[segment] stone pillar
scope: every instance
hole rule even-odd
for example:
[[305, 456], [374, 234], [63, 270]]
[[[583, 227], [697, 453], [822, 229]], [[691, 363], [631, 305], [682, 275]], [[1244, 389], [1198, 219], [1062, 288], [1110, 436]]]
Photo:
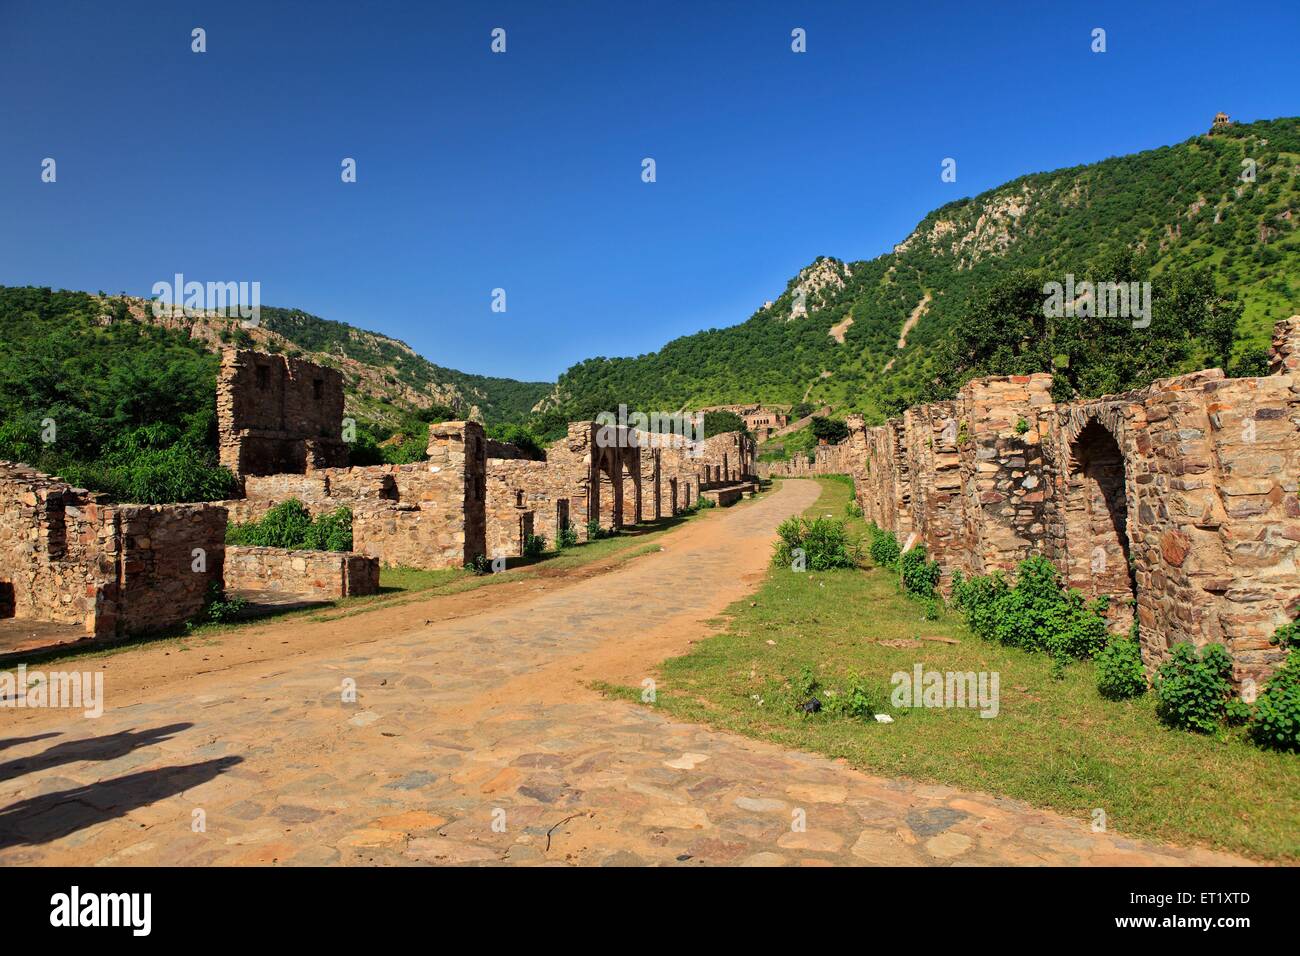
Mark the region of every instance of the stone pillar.
[[473, 561], [475, 557], [486, 554], [486, 439], [481, 425], [471, 421], [452, 421], [429, 426], [428, 467], [433, 479], [434, 493], [430, 501], [420, 505], [423, 511], [433, 511], [437, 525], [436, 548], [450, 566]]

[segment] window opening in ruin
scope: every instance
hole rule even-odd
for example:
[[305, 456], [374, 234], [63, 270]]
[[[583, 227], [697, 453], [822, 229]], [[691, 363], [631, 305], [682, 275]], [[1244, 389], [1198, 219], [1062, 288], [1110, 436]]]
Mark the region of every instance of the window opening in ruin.
[[270, 371], [268, 366], [258, 365], [255, 372], [256, 387], [261, 390], [268, 390], [270, 386]]
[[313, 398], [318, 401], [324, 400], [324, 380], [318, 378], [313, 380]]
[[1099, 422], [1094, 421], [1086, 425], [1070, 447], [1069, 493], [1066, 505], [1067, 538], [1069, 550], [1069, 583], [1089, 598], [1104, 596], [1109, 599], [1108, 617], [1115, 631], [1127, 631], [1132, 621], [1136, 587], [1129, 542], [1124, 458], [1118, 442], [1109, 430]]
[[10, 581], [0, 581], [0, 619], [15, 617], [16, 611], [16, 597], [13, 583]]

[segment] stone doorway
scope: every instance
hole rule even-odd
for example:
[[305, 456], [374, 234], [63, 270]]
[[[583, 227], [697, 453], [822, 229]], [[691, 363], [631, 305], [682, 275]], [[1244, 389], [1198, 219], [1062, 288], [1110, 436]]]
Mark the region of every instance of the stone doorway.
[[1089, 599], [1104, 596], [1109, 599], [1108, 617], [1112, 631], [1127, 633], [1135, 615], [1136, 581], [1131, 562], [1125, 460], [1115, 436], [1101, 423], [1095, 420], [1088, 423], [1070, 445], [1070, 466], [1065, 514], [1068, 560], [1067, 582]]

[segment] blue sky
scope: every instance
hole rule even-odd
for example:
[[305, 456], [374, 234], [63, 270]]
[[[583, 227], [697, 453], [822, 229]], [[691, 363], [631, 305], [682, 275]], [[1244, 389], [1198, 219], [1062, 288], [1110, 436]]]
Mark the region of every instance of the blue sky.
[[[0, 0], [0, 283], [148, 294], [153, 283], [182, 271], [188, 279], [261, 282], [263, 304], [295, 307], [402, 338], [435, 363], [475, 372], [545, 380], [587, 356], [640, 354], [684, 333], [741, 322], [818, 254], [861, 260], [889, 250], [932, 208], [1015, 177], [1180, 141], [1205, 129], [1217, 109], [1245, 121], [1300, 113], [1295, 42], [1300, 33], [1300, 4], [1171, 2], [648, 3], [71, 3]], [[341, 183], [342, 158], [357, 159], [358, 183]], [[505, 55], [488, 50], [494, 27], [508, 31]], [[58, 182], [39, 181], [44, 157], [57, 159]], [[944, 157], [957, 159], [957, 183], [939, 181]], [[191, 29], [206, 29], [208, 52], [191, 53]], [[1089, 51], [1094, 27], [1107, 30], [1107, 53]], [[791, 52], [791, 29], [806, 29], [807, 53]], [[642, 158], [656, 159], [657, 183], [641, 182]], [[506, 289], [508, 311], [491, 312], [491, 290]]]

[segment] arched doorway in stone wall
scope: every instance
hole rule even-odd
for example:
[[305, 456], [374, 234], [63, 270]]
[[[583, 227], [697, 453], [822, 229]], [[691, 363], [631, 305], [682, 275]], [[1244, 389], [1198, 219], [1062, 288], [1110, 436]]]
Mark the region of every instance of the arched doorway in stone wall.
[[1068, 491], [1065, 503], [1065, 524], [1068, 559], [1067, 582], [1090, 599], [1105, 595], [1109, 600], [1108, 616], [1113, 631], [1127, 632], [1133, 622], [1136, 582], [1132, 566], [1126, 487], [1126, 464], [1121, 447], [1114, 434], [1100, 421], [1093, 419], [1083, 425], [1069, 445]]

